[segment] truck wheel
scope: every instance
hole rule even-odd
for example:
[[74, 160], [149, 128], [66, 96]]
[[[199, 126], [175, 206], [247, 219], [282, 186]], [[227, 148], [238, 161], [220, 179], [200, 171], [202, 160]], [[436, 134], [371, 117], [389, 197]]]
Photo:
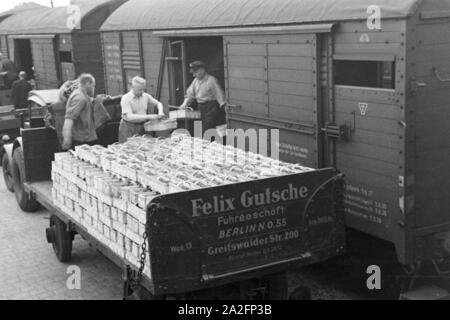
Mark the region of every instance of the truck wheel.
[[73, 236], [71, 232], [67, 231], [67, 225], [63, 222], [56, 216], [51, 216], [50, 221], [50, 227], [46, 231], [47, 237], [47, 241], [52, 244], [55, 254], [60, 262], [67, 262], [71, 260], [72, 248], [72, 244]]
[[271, 276], [267, 279], [267, 293], [265, 301], [266, 300], [287, 300], [288, 298], [288, 286], [287, 273], [283, 272], [284, 273], [275, 274]]
[[24, 187], [25, 175], [25, 168], [23, 152], [20, 148], [14, 149], [13, 158], [12, 165], [11, 165], [13, 181], [13, 185], [16, 199], [21, 209], [26, 212], [35, 212], [39, 208], [39, 204], [32, 196], [32, 195], [26, 192]]
[[14, 192], [14, 186], [13, 179], [11, 171], [11, 167], [10, 163], [9, 158], [6, 152], [3, 154], [2, 161], [2, 168], [4, 180], [5, 184], [7, 188], [10, 192]]

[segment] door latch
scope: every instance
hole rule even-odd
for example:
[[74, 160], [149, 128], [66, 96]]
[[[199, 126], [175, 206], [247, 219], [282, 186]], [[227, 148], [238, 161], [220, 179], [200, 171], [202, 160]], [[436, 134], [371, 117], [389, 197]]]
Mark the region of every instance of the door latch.
[[351, 141], [352, 129], [349, 125], [343, 125], [327, 124], [327, 126], [326, 127], [321, 129], [326, 135], [328, 138], [333, 139], [347, 141]]

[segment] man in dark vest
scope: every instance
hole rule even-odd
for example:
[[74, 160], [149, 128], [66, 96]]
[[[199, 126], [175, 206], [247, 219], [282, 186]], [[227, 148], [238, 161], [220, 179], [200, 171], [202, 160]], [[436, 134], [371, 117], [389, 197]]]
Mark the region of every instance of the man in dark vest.
[[28, 94], [32, 90], [32, 86], [31, 85], [27, 80], [27, 76], [26, 72], [22, 71], [19, 74], [19, 80], [14, 81], [12, 85], [11, 95], [13, 100], [14, 106], [17, 109], [23, 109], [27, 107]]

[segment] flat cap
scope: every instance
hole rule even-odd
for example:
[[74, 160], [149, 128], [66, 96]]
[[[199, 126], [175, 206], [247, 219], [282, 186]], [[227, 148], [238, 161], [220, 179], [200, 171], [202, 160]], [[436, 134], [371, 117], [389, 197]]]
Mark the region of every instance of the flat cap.
[[206, 64], [202, 61], [195, 61], [189, 64], [190, 69], [195, 70], [201, 68], [205, 68], [206, 66]]

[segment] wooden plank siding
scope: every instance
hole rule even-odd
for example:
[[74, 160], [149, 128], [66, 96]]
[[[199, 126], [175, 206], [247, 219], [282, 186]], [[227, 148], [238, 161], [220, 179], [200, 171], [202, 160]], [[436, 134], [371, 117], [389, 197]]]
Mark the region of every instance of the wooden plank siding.
[[[158, 83], [164, 39], [160, 37], [153, 35], [149, 32], [142, 32], [142, 39], [143, 53], [145, 72], [145, 77], [147, 81], [147, 91], [156, 98]], [[169, 98], [168, 69], [165, 62], [164, 69], [163, 81], [160, 100], [165, 107], [165, 112], [168, 112]]]
[[105, 87], [104, 66], [102, 56], [100, 32], [80, 32], [78, 33], [74, 33], [72, 37], [75, 65], [75, 69], [76, 75], [87, 72], [92, 74], [96, 79], [96, 91], [98, 94], [105, 93]]
[[383, 20], [381, 26], [382, 30], [371, 30], [367, 28], [367, 21], [348, 21], [339, 23], [334, 30], [334, 55], [340, 55], [344, 54], [361, 55], [390, 54], [400, 55], [405, 46], [405, 31], [401, 22], [394, 20]]
[[124, 90], [122, 73], [121, 50], [120, 39], [120, 35], [117, 31], [113, 33], [102, 33], [103, 51], [103, 58], [104, 62], [105, 74], [106, 90], [108, 94], [112, 95], [116, 95], [123, 94]]
[[[288, 123], [307, 125], [312, 128], [317, 128], [317, 96], [316, 49], [315, 45], [316, 35], [312, 34], [281, 34], [279, 35], [268, 35], [246, 36], [240, 35], [224, 37], [226, 78], [226, 86], [227, 96], [231, 104], [242, 105], [241, 111], [233, 111], [229, 116], [234, 126], [245, 127], [249, 125], [242, 120], [238, 121], [244, 114], [251, 121], [252, 115], [271, 121], [282, 121], [277, 126], [280, 130], [280, 158], [286, 161], [300, 163], [314, 167], [318, 167], [318, 141], [313, 129], [308, 133], [288, 130]], [[258, 122], [262, 126], [267, 125], [265, 121]]]
[[58, 87], [60, 81], [58, 75], [55, 53], [54, 42], [54, 38], [38, 38], [34, 39], [31, 39], [31, 43], [34, 67], [35, 67], [35, 79], [38, 90], [47, 89], [53, 89]]
[[[347, 224], [351, 227], [389, 241], [393, 239], [393, 229], [398, 218], [399, 206], [399, 176], [403, 175], [402, 145], [404, 141], [401, 134], [402, 130], [399, 122], [404, 120], [403, 96], [404, 90], [400, 75], [404, 73], [404, 64], [400, 63], [406, 47], [405, 34], [406, 23], [392, 20], [382, 20], [382, 30], [369, 30], [365, 21], [350, 21], [341, 23], [334, 28], [333, 55], [348, 56], [350, 61], [353, 57], [364, 60], [381, 60], [388, 56], [396, 57], [396, 86], [395, 90], [346, 86], [334, 86], [334, 118], [337, 125], [348, 125], [353, 131], [350, 141], [336, 141], [336, 167], [346, 175], [346, 183], [353, 187], [347, 189], [345, 207]], [[360, 108], [360, 102], [369, 106], [364, 113]], [[384, 208], [380, 213], [377, 204]]]
[[7, 40], [8, 42], [7, 36], [0, 36], [0, 52], [5, 56], [3, 57], [8, 57], [8, 45]]
[[410, 59], [411, 72], [410, 77], [414, 77], [420, 82], [426, 83], [426, 87], [422, 87], [410, 98], [414, 101], [413, 105], [415, 112], [415, 171], [416, 227], [425, 227], [449, 223], [450, 199], [449, 195], [450, 185], [450, 179], [447, 174], [450, 170], [450, 163], [447, 158], [450, 153], [450, 108], [449, 82], [439, 82], [432, 69], [437, 68], [442, 78], [450, 78], [450, 36], [448, 32], [450, 25], [449, 20], [423, 21], [417, 18], [415, 28], [414, 41], [409, 44], [415, 47], [414, 60]]
[[14, 39], [10, 37], [7, 37], [9, 53], [9, 59], [13, 61], [15, 60], [15, 46]]
[[131, 32], [122, 32], [122, 64], [124, 72], [125, 80], [125, 84], [127, 91], [130, 87], [131, 81], [133, 77], [138, 76], [143, 77], [144, 75], [143, 67], [141, 62], [141, 58], [140, 41], [139, 32]]

